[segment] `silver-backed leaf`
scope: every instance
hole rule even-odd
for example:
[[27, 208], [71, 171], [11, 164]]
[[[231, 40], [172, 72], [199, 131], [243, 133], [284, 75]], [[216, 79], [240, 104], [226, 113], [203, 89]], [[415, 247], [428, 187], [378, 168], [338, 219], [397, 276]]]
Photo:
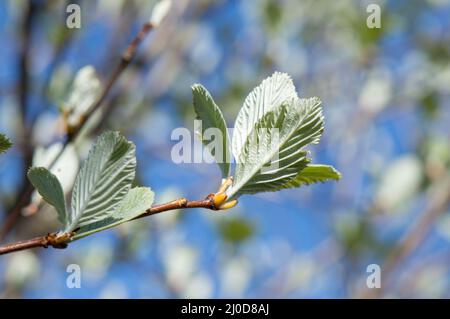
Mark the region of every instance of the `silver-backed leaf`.
[[140, 215], [150, 208], [154, 200], [154, 193], [150, 188], [144, 187], [137, 187], [130, 190], [120, 204], [110, 216], [96, 222], [81, 227], [76, 233], [72, 240], [76, 240], [85, 237], [94, 233], [114, 227], [126, 222]]
[[280, 106], [284, 102], [298, 97], [293, 82], [289, 75], [285, 73], [275, 72], [272, 76], [268, 77], [247, 96], [242, 107], [239, 112], [235, 122], [232, 140], [232, 149], [235, 159], [238, 159], [242, 150], [245, 145], [248, 136], [252, 131], [259, 120], [266, 114], [275, 108]]
[[5, 135], [0, 133], [0, 154], [7, 151], [12, 145], [12, 143]]
[[58, 219], [65, 228], [67, 225], [67, 213], [63, 189], [57, 177], [53, 174], [47, 169], [43, 167], [33, 167], [28, 170], [27, 176], [31, 183], [46, 202], [51, 205], [54, 206], [58, 214]]
[[251, 194], [266, 191], [276, 191], [284, 188], [287, 183], [296, 177], [298, 173], [310, 162], [305, 146], [318, 143], [323, 130], [323, 118], [321, 104], [319, 98], [300, 99], [294, 98], [267, 112], [256, 124], [253, 131], [248, 137], [240, 157], [237, 161], [234, 183], [227, 193], [229, 197], [236, 197], [242, 194]]
[[[199, 84], [192, 85], [193, 102], [195, 111], [198, 119], [202, 121], [202, 132], [199, 132], [201, 140], [213, 155], [222, 172], [222, 177], [227, 178], [230, 173], [231, 158], [230, 141], [228, 131], [225, 120], [221, 111], [214, 101], [207, 89]], [[219, 151], [210, 145], [214, 144], [204, 138], [205, 131], [212, 128], [218, 129], [220, 132], [222, 137], [221, 144], [223, 148]]]
[[76, 179], [72, 195], [72, 209], [69, 219], [69, 224], [66, 231], [71, 231], [78, 227], [93, 223], [105, 218], [112, 214], [130, 189], [135, 176], [136, 161], [135, 154], [135, 147], [133, 143], [127, 140], [117, 132], [106, 132], [101, 135], [93, 146]]

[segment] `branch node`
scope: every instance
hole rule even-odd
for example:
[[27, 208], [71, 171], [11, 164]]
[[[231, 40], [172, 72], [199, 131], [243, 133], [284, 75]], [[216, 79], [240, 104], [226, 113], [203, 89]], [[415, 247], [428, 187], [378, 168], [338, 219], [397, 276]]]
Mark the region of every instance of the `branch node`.
[[186, 207], [187, 203], [188, 202], [186, 198], [181, 198], [177, 200], [177, 203], [180, 208]]
[[64, 249], [68, 247], [67, 241], [75, 234], [73, 233], [61, 233], [63, 234], [57, 233], [49, 233], [45, 238], [43, 243], [44, 247], [52, 246], [53, 248], [60, 249]]

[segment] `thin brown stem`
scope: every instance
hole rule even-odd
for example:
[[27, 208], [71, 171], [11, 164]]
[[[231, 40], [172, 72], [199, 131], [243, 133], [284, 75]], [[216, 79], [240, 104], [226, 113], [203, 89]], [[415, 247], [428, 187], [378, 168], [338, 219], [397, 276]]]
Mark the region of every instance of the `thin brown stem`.
[[[7, 244], [0, 246], [0, 255], [6, 254], [23, 250], [41, 247], [46, 248], [50, 246], [54, 248], [66, 248], [67, 246], [66, 241], [76, 233], [61, 236], [55, 233], [31, 239]], [[150, 208], [144, 213], [131, 220], [139, 219], [164, 212], [184, 208], [203, 208], [213, 210], [218, 210], [213, 201], [213, 194], [209, 194], [204, 200], [194, 200], [190, 201], [185, 198], [181, 198], [167, 203], [156, 205]]]
[[214, 210], [218, 209], [215, 206], [211, 196], [209, 196], [203, 200], [196, 200], [190, 201], [184, 198], [179, 199], [166, 203], [154, 206], [150, 208], [144, 213], [134, 218], [134, 219], [138, 219], [149, 216], [157, 214], [163, 212], [173, 210], [184, 208], [204, 208]]
[[[111, 89], [117, 80], [131, 62], [136, 54], [137, 48], [146, 36], [154, 27], [151, 23], [145, 23], [139, 32], [132, 40], [121, 56], [121, 61], [108, 79], [99, 97], [78, 124], [70, 130], [61, 150], [49, 166], [49, 169], [51, 169], [64, 152], [67, 146], [74, 141], [81, 131], [92, 114], [96, 112], [102, 105]], [[11, 231], [21, 214], [22, 209], [29, 203], [29, 199], [33, 191], [32, 185], [26, 180], [21, 192], [12, 208], [9, 212], [5, 222], [0, 229], [0, 241], [2, 241], [10, 231]]]

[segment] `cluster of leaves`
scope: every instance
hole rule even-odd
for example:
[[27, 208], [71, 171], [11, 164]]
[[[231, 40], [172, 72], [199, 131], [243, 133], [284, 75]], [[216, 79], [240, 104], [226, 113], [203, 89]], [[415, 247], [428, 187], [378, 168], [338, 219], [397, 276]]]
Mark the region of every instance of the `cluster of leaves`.
[[[317, 143], [323, 131], [323, 119], [321, 103], [318, 98], [302, 99], [298, 97], [291, 79], [287, 74], [277, 72], [265, 80], [248, 95], [236, 119], [234, 135], [231, 143], [223, 115], [206, 89], [199, 84], [192, 86], [194, 107], [199, 119], [203, 120], [201, 136], [203, 141], [214, 155], [225, 179], [231, 176], [231, 152], [237, 161], [233, 183], [226, 193], [228, 199], [236, 198], [242, 194], [251, 194], [264, 191], [274, 191], [332, 179], [338, 180], [341, 176], [332, 166], [311, 164], [305, 146]], [[136, 168], [135, 145], [116, 132], [106, 132], [100, 136], [90, 151], [75, 180], [69, 209], [66, 204], [64, 192], [57, 177], [44, 167], [32, 167], [28, 173], [28, 178], [46, 202], [55, 207], [62, 226], [61, 235], [71, 234], [71, 240], [75, 240], [105, 229], [113, 227], [137, 217], [148, 209], [153, 203], [154, 193], [148, 188], [141, 187], [131, 188]], [[223, 154], [216, 152], [203, 138], [205, 131], [210, 128], [220, 129]]]
[[72, 237], [72, 241], [99, 231], [116, 226], [132, 219], [139, 215], [152, 205], [154, 194], [149, 188], [141, 187], [132, 188], [131, 185], [134, 179], [136, 167], [135, 146], [132, 142], [128, 141], [117, 132], [105, 132], [97, 140], [95, 144], [91, 149], [76, 178], [71, 198], [71, 208], [67, 207], [63, 190], [60, 183], [55, 175], [45, 168], [41, 167], [33, 167], [28, 172], [28, 178], [46, 202], [54, 206], [58, 214], [58, 218], [63, 226], [61, 234], [69, 234], [76, 230], [76, 234]]
[[[324, 118], [322, 114], [321, 102], [317, 97], [307, 99], [299, 98], [291, 79], [287, 74], [276, 72], [266, 79], [248, 95], [236, 119], [231, 144], [225, 120], [223, 115], [206, 88], [199, 84], [192, 86], [194, 106], [198, 119], [202, 120], [202, 132], [199, 132], [203, 142], [213, 154], [225, 178], [231, 175], [231, 153], [236, 161], [233, 185], [227, 190], [228, 199], [236, 198], [241, 195], [267, 191], [275, 191], [333, 179], [337, 180], [341, 177], [340, 173], [331, 166], [310, 164], [311, 160], [308, 156], [305, 146], [318, 143], [324, 128]], [[215, 143], [209, 143], [203, 136], [208, 128], [219, 128], [222, 133], [222, 140], [223, 152], [218, 152], [214, 150]]]

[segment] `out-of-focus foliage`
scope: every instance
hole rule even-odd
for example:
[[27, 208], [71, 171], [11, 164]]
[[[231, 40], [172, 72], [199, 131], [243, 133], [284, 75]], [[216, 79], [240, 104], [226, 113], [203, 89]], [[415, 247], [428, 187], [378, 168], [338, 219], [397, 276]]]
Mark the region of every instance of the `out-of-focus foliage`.
[[[73, 243], [68, 250], [30, 251], [0, 258], [0, 296], [53, 297], [358, 297], [366, 292], [367, 265], [375, 263], [382, 267], [417, 225], [421, 225], [417, 244], [394, 268], [389, 275], [382, 273], [381, 295], [389, 297], [450, 297], [448, 199], [443, 201], [450, 170], [450, 63], [450, 4], [448, 0], [329, 1], [325, 0], [197, 1], [177, 0], [161, 25], [142, 45], [135, 60], [114, 88], [107, 102], [112, 107], [103, 121], [94, 121], [89, 130], [52, 173], [60, 179], [65, 193], [80, 158], [85, 158], [95, 136], [104, 129], [120, 130], [137, 145], [137, 184], [152, 185], [157, 195], [154, 202], [159, 203], [181, 197], [198, 198], [217, 189], [220, 172], [212, 164], [174, 164], [170, 159], [172, 128], [183, 126], [193, 129], [194, 114], [190, 86], [194, 83], [203, 83], [220, 107], [227, 122], [231, 124], [248, 92], [276, 70], [290, 74], [300, 96], [320, 96], [326, 123], [323, 138], [312, 154], [317, 161], [333, 165], [344, 175], [339, 183], [319, 183], [309, 187], [242, 197], [237, 209], [226, 212], [178, 211], [123, 225]], [[83, 1], [79, 2], [83, 13], [82, 28], [69, 30], [65, 26], [65, 1], [42, 2], [34, 24], [33, 34], [28, 123], [33, 123], [32, 145], [40, 152], [54, 150], [63, 137], [64, 121], [59, 109], [77, 72], [87, 65], [93, 65], [101, 84], [118, 61], [121, 51], [142, 24], [149, 19], [154, 1]], [[18, 145], [0, 157], [0, 208], [3, 221], [7, 207], [16, 196], [27, 168], [22, 161], [22, 119], [17, 97], [17, 52], [26, 1], [2, 1], [0, 5], [0, 31], [3, 41], [0, 69], [0, 129]], [[54, 212], [44, 205], [36, 214], [23, 219], [9, 240], [22, 239], [53, 230]], [[230, 245], [219, 224], [232, 224], [227, 218], [244, 218], [254, 230], [245, 239]], [[67, 264], [81, 265], [82, 289], [68, 289], [65, 285]], [[381, 6], [381, 29], [369, 29], [366, 25], [368, 3]], [[49, 87], [60, 87], [61, 96], [52, 95]]]
[[92, 147], [76, 178], [71, 199], [71, 210], [67, 217], [67, 223], [64, 224], [64, 232], [70, 232], [79, 227], [82, 227], [99, 221], [109, 217], [120, 205], [122, 201], [130, 190], [135, 177], [136, 164], [135, 149], [135, 145], [117, 132], [105, 132], [100, 136]]
[[0, 135], [0, 153], [6, 152], [12, 145], [12, 143], [5, 135], [1, 134]]
[[[215, 103], [209, 92], [200, 84], [192, 85], [193, 103], [198, 119], [202, 121], [202, 131], [198, 133], [205, 146], [209, 148], [210, 152], [213, 152], [216, 162], [219, 166], [222, 172], [222, 177], [226, 178], [230, 175], [231, 159], [230, 155], [231, 151], [230, 146], [230, 140], [227, 126], [222, 113], [219, 107]], [[205, 136], [205, 132], [212, 128], [219, 129], [221, 134], [222, 140], [220, 140], [218, 144], [222, 148], [216, 149], [213, 147], [214, 143], [208, 143], [208, 140], [212, 138], [212, 136]]]

